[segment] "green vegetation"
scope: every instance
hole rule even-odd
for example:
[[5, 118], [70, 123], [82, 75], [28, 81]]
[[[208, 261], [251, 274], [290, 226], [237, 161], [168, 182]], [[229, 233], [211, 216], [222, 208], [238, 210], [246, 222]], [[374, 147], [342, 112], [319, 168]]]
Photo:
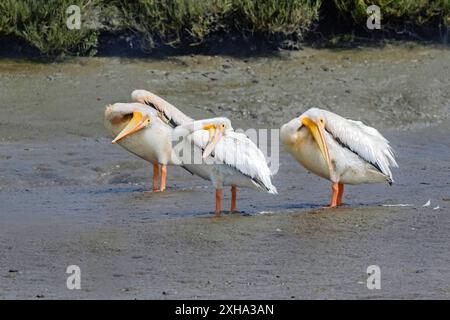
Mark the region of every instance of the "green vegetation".
[[234, 0], [232, 3], [231, 19], [236, 27], [240, 30], [245, 30], [256, 33], [260, 33], [268, 35], [278, 34], [282, 34], [286, 36], [295, 35], [302, 37], [303, 34], [307, 32], [314, 21], [318, 20], [321, 1], [289, 0], [268, 0], [264, 1], [246, 0]]
[[341, 16], [353, 23], [360, 24], [364, 24], [367, 19], [367, 15], [366, 11], [368, 6], [373, 4], [378, 5], [381, 9], [383, 26], [387, 29], [399, 30], [404, 26], [409, 24], [418, 26], [427, 25], [435, 25], [442, 24], [450, 27], [450, 0], [373, 0], [367, 1], [359, 0], [334, 0], [336, 6]]
[[86, 28], [87, 24], [82, 24], [81, 30], [68, 30], [66, 23], [66, 9], [73, 4], [80, 6], [85, 17], [89, 16], [100, 2], [99, 0], [95, 1], [89, 0], [60, 0], [38, 1], [14, 0], [2, 0], [0, 3], [0, 35], [7, 36], [21, 40], [38, 50], [43, 56], [53, 56], [65, 54], [87, 54], [94, 49], [97, 41], [98, 31]]
[[120, 9], [123, 20], [123, 25], [129, 29], [137, 32], [149, 41], [151, 46], [155, 36], [167, 44], [175, 46], [183, 42], [192, 45], [198, 45], [213, 35], [220, 33], [224, 34], [231, 32], [260, 34], [268, 38], [273, 35], [280, 34], [287, 36], [295, 35], [301, 37], [309, 28], [314, 20], [317, 20], [320, 4], [320, 0], [174, 0], [170, 1], [158, 0], [124, 1], [115, 1], [115, 5]]
[[[157, 42], [176, 47], [181, 44], [195, 46], [219, 37], [225, 37], [229, 34], [255, 35], [268, 41], [288, 39], [303, 40], [322, 26], [343, 23], [351, 29], [341, 30], [339, 25], [335, 28], [342, 39], [346, 38], [344, 33], [351, 33], [355, 30], [364, 31], [367, 15], [366, 10], [369, 5], [374, 4], [380, 6], [382, 14], [382, 27], [384, 33], [402, 31], [408, 28], [425, 26], [437, 31], [450, 26], [450, 0], [334, 0], [332, 3], [320, 0], [129, 0], [50, 0], [46, 1], [34, 0], [1, 0], [0, 5], [0, 39], [10, 39], [21, 42], [38, 51], [42, 56], [79, 55], [95, 54], [99, 38], [106, 35], [134, 34], [142, 40], [147, 48], [153, 48]], [[80, 30], [70, 30], [66, 25], [67, 15], [66, 10], [71, 5], [77, 5], [81, 8], [82, 22]], [[338, 12], [338, 21], [328, 21], [330, 15], [324, 10]]]
[[185, 39], [190, 42], [194, 43], [198, 43], [204, 40], [207, 36], [223, 27], [223, 17], [227, 15], [232, 5], [232, 0], [175, 0], [171, 1], [157, 0], [140, 0], [131, 2], [124, 0], [117, 3], [124, 17], [123, 22], [127, 27], [140, 33], [161, 38], [166, 43], [175, 45]]

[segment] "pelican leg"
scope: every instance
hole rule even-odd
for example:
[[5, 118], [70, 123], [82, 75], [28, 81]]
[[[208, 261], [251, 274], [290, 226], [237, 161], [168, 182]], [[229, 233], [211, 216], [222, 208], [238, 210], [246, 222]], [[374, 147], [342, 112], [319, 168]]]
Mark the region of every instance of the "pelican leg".
[[230, 213], [232, 213], [236, 212], [237, 204], [237, 188], [236, 186], [232, 186], [231, 189], [232, 196], [231, 201], [231, 206]]
[[164, 192], [166, 188], [166, 181], [167, 171], [167, 167], [166, 165], [162, 165], [161, 168], [161, 181], [160, 192]]
[[338, 206], [342, 205], [342, 198], [344, 191], [344, 184], [340, 183], [338, 185], [338, 191], [337, 204]]
[[159, 191], [158, 185], [159, 175], [159, 165], [156, 163], [154, 163], [153, 166], [153, 189], [152, 187], [153, 192], [155, 192]]
[[221, 203], [222, 193], [222, 189], [216, 189], [216, 205], [215, 212], [216, 216], [220, 216], [221, 214]]
[[332, 186], [332, 197], [331, 202], [329, 206], [331, 208], [336, 207], [338, 204], [338, 200], [339, 184], [337, 183], [333, 183]]

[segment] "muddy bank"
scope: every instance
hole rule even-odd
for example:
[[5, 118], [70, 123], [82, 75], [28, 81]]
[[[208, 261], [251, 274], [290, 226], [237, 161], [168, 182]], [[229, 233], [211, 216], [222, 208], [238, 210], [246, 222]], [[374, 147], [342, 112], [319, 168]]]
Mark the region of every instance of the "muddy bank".
[[[450, 51], [438, 48], [413, 46], [363, 50], [286, 52], [276, 57], [263, 57], [243, 60], [226, 57], [185, 56], [161, 60], [113, 59], [78, 59], [62, 64], [37, 64], [4, 60], [0, 62], [0, 192], [0, 298], [245, 298], [313, 299], [320, 298], [450, 298], [449, 208], [450, 194], [449, 84]], [[190, 176], [180, 168], [169, 168], [168, 189], [163, 195], [150, 193], [151, 168], [148, 164], [111, 143], [102, 126], [103, 107], [110, 102], [126, 101], [133, 88], [145, 88], [160, 94], [195, 118], [223, 115], [231, 119], [235, 127], [276, 127], [311, 106], [322, 107], [380, 128], [391, 141], [397, 153], [400, 169], [394, 171], [394, 186], [374, 185], [347, 188], [345, 207], [335, 210], [320, 209], [329, 199], [329, 183], [308, 173], [280, 150], [280, 170], [274, 180], [280, 195], [273, 196], [240, 189], [238, 206], [242, 213], [217, 219], [212, 216], [213, 194], [208, 182]], [[380, 265], [382, 272], [382, 290], [372, 292], [366, 288], [366, 267], [372, 264]], [[78, 264], [82, 271], [82, 291], [66, 290], [66, 266]], [[422, 207], [430, 199], [431, 206]]]
[[398, 130], [419, 128], [441, 123], [448, 118], [450, 99], [448, 73], [450, 66], [450, 50], [412, 45], [379, 49], [339, 50], [306, 50], [299, 52], [285, 51], [276, 56], [244, 59], [234, 59], [230, 57], [184, 56], [160, 60], [89, 58], [76, 59], [69, 63], [38, 64], [3, 60], [0, 66], [2, 107], [8, 115], [1, 119], [0, 135], [3, 141], [54, 139], [61, 137], [57, 132], [65, 133], [63, 139], [85, 137], [99, 138], [105, 136], [101, 115], [105, 104], [116, 101], [128, 101], [131, 88], [148, 88], [161, 95], [196, 118], [219, 114], [229, 117], [243, 127], [249, 124], [267, 127], [279, 127], [285, 120], [293, 117], [312, 106], [318, 106], [365, 122], [382, 129]]

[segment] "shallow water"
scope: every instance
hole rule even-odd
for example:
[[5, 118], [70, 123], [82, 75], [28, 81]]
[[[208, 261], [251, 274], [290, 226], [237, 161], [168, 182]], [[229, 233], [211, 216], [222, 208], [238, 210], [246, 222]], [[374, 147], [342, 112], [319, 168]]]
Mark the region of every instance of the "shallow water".
[[[450, 192], [450, 77], [450, 51], [441, 48], [404, 45], [379, 49], [335, 50], [305, 50], [297, 52], [281, 52], [279, 56], [244, 59], [202, 56], [185, 56], [161, 60], [144, 60], [109, 58], [80, 58], [65, 63], [43, 64], [2, 60], [0, 66], [0, 208], [0, 298], [275, 298], [450, 298], [449, 210]], [[159, 94], [194, 118], [222, 115], [230, 118], [235, 128], [275, 128], [312, 106], [318, 106], [377, 127], [391, 140], [401, 168], [394, 171], [395, 186], [371, 185], [346, 187], [345, 207], [327, 211], [320, 208], [329, 201], [330, 187], [328, 182], [308, 173], [284, 152], [280, 151], [280, 170], [273, 180], [280, 194], [275, 196], [240, 189], [238, 207], [243, 213], [217, 219], [212, 216], [213, 194], [208, 182], [189, 175], [179, 168], [169, 168], [168, 189], [164, 194], [151, 194], [151, 166], [111, 143], [103, 127], [103, 112], [105, 104], [128, 100], [130, 92], [137, 88], [144, 88]], [[82, 268], [82, 291], [67, 291], [65, 267], [75, 263]], [[366, 267], [372, 264], [380, 265], [382, 272], [382, 290], [371, 291], [366, 288]], [[421, 207], [430, 199], [430, 207]]]

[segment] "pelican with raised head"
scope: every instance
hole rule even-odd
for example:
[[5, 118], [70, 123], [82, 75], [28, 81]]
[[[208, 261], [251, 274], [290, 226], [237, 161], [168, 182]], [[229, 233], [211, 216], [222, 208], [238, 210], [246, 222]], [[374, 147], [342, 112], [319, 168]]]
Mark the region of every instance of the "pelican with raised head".
[[232, 194], [230, 212], [235, 212], [237, 208], [237, 187], [245, 187], [274, 194], [278, 193], [271, 181], [271, 173], [263, 153], [245, 134], [234, 132], [229, 119], [220, 117], [219, 118], [205, 119], [182, 125], [176, 128], [173, 133], [175, 142], [181, 138], [181, 141], [176, 148], [183, 151], [183, 156], [179, 156], [180, 161], [191, 171], [203, 178], [211, 181], [216, 191], [216, 201], [215, 212], [217, 216], [221, 213], [222, 188], [230, 185]]
[[[113, 143], [117, 143], [132, 153], [152, 163], [153, 163], [153, 192], [164, 191], [166, 187], [167, 165], [174, 163], [171, 160], [171, 147], [172, 129], [177, 125], [194, 121], [168, 102], [156, 95], [146, 90], [134, 90], [131, 95], [132, 100], [136, 103], [118, 103], [107, 107], [105, 111], [105, 126], [110, 133], [117, 138], [113, 139]], [[147, 117], [154, 120], [151, 124], [146, 125], [140, 121], [142, 117]], [[159, 175], [161, 171], [161, 184], [158, 186]]]
[[388, 141], [375, 128], [364, 125], [362, 122], [350, 120], [328, 111], [316, 108], [311, 108], [298, 117], [283, 125], [280, 134], [281, 140], [289, 153], [308, 170], [319, 176], [332, 181], [332, 196], [330, 207], [335, 207], [341, 205], [345, 184], [381, 183], [385, 182], [392, 184], [393, 180], [390, 167], [398, 167], [393, 151]]

